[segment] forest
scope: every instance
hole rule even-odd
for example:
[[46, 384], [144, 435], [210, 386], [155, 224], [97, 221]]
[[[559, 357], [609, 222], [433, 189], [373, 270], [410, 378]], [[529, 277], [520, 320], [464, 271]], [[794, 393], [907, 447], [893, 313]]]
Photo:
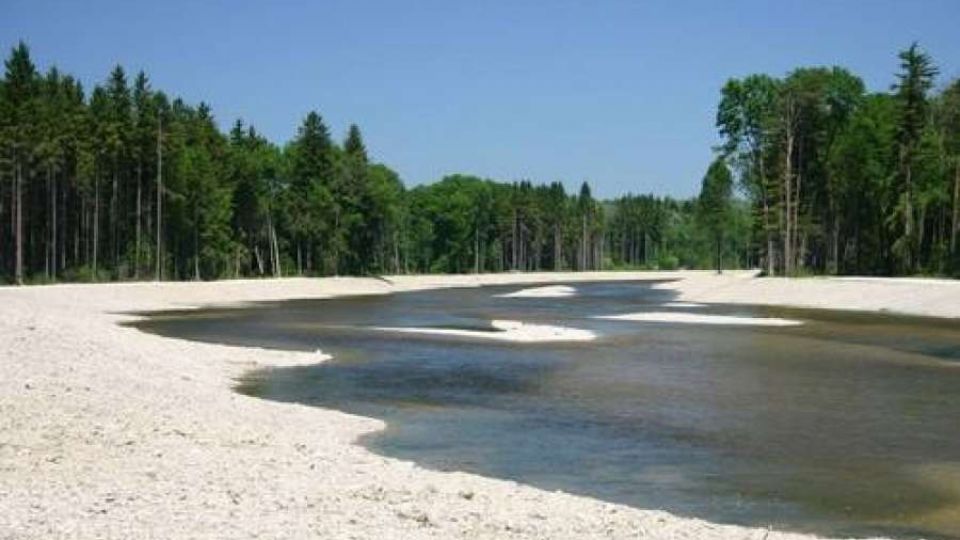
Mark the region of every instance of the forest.
[[627, 194], [607, 201], [595, 198], [587, 181], [573, 194], [561, 182], [499, 181], [455, 173], [430, 184], [407, 187], [395, 171], [369, 157], [360, 128], [351, 124], [342, 139], [335, 138], [318, 111], [308, 112], [283, 146], [269, 141], [241, 119], [222, 132], [208, 103], [192, 105], [152, 87], [145, 72], [130, 77], [120, 65], [88, 92], [78, 80], [53, 67], [40, 74], [22, 41], [9, 52], [0, 86], [0, 280], [16, 284], [64, 281], [165, 280], [414, 273], [761, 267], [768, 275], [827, 274], [957, 274], [958, 199], [960, 187], [960, 87], [955, 81], [940, 92], [935, 89], [936, 67], [915, 44], [900, 54], [900, 71], [890, 93], [868, 93], [861, 79], [841, 68], [799, 68], [781, 79], [761, 74], [728, 81], [722, 90], [716, 121], [721, 139], [698, 196], [689, 199]]
[[915, 43], [898, 54], [899, 66], [889, 92], [866, 92], [863, 80], [844, 68], [800, 67], [780, 79], [762, 73], [728, 81], [723, 88], [716, 121], [723, 141], [717, 152], [737, 173], [739, 186], [751, 205], [751, 239], [766, 274], [798, 275], [803, 274], [957, 275], [960, 271], [957, 242], [960, 194], [960, 83], [956, 79], [938, 89], [938, 70], [930, 56]]

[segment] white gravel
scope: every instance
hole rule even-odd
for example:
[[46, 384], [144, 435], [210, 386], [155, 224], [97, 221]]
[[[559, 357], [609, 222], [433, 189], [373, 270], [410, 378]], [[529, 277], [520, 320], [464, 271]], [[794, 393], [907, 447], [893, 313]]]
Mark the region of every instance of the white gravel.
[[[796, 292], [780, 301], [814, 298], [819, 286], [876, 307], [883, 305], [876, 290], [861, 294], [862, 283], [817, 285], [813, 280], [781, 285], [739, 274], [715, 278], [708, 273], [568, 274], [397, 277], [386, 280], [348, 278], [227, 281], [214, 283], [155, 283], [0, 288], [0, 539], [19, 538], [607, 538], [801, 539], [809, 536], [710, 523], [653, 510], [642, 510], [467, 474], [430, 472], [407, 462], [380, 457], [353, 443], [359, 436], [384, 427], [381, 421], [314, 407], [266, 401], [238, 395], [230, 387], [249, 369], [306, 364], [324, 360], [323, 352], [298, 353], [197, 343], [146, 334], [118, 323], [131, 320], [133, 310], [181, 309], [205, 305], [356, 294], [377, 294], [432, 287], [552, 283], [594, 279], [684, 279], [671, 285], [683, 301], [731, 301], [737, 289], [753, 302], [757, 291], [772, 295], [790, 287]], [[899, 285], [869, 284], [899, 291], [888, 307], [957, 313], [960, 303], [952, 283], [917, 300]]]
[[751, 317], [701, 314], [678, 312], [636, 312], [636, 313], [596, 316], [597, 319], [658, 323], [738, 326], [769, 326], [773, 327], [794, 326], [801, 325], [802, 321], [790, 319], [762, 317]]
[[666, 302], [661, 305], [664, 307], [670, 308], [691, 309], [689, 308], [697, 309], [707, 307], [706, 304], [697, 303], [691, 302]]
[[498, 295], [497, 296], [503, 298], [563, 298], [575, 296], [577, 292], [575, 288], [563, 285], [555, 285], [551, 286], [546, 286], [522, 289], [514, 292]]
[[570, 342], [583, 341], [590, 341], [596, 339], [596, 334], [588, 330], [561, 326], [538, 324], [530, 324], [519, 321], [505, 320], [491, 320], [492, 331], [445, 328], [421, 327], [373, 327], [377, 330], [402, 333], [464, 337], [473, 339], [502, 341], [520, 343]]

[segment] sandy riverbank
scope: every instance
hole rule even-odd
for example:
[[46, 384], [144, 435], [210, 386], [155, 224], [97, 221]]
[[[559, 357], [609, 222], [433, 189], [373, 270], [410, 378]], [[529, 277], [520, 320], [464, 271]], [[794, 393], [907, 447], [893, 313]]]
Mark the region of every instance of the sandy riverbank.
[[230, 390], [233, 380], [248, 369], [323, 361], [323, 354], [281, 352], [195, 343], [149, 335], [116, 324], [130, 318], [128, 311], [192, 308], [201, 305], [356, 294], [378, 294], [435, 287], [487, 284], [545, 284], [585, 279], [681, 279], [661, 286], [677, 291], [677, 301], [762, 303], [898, 311], [926, 315], [960, 317], [960, 284], [948, 282], [753, 279], [748, 273], [725, 274], [691, 273], [525, 274], [399, 277], [388, 280], [340, 278], [152, 284], [68, 285], [27, 288], [0, 288], [0, 538], [240, 538], [244, 537], [407, 538], [810, 538], [800, 535], [713, 524], [653, 510], [641, 510], [466, 474], [429, 472], [406, 462], [379, 457], [352, 443], [359, 435], [383, 427], [379, 421], [311, 407], [270, 402], [238, 395]]

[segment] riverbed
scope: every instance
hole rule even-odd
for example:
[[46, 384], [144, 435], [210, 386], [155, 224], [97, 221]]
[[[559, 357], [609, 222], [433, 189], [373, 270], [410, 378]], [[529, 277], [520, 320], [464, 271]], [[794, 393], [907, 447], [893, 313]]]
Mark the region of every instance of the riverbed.
[[[388, 427], [360, 440], [374, 452], [442, 471], [464, 471], [712, 521], [834, 535], [960, 536], [960, 437], [956, 437], [960, 406], [960, 323], [940, 319], [806, 309], [684, 302], [666, 282], [564, 283], [564, 294], [517, 294], [529, 289], [511, 286], [407, 292], [392, 295], [264, 302], [246, 306], [158, 313], [136, 327], [166, 336], [231, 345], [330, 354], [332, 362], [252, 371], [243, 377], [236, 390], [247, 395], [340, 410], [385, 420]], [[489, 340], [505, 331], [496, 320], [528, 327], [574, 330], [593, 339], [562, 339], [570, 334], [558, 330], [534, 341]]]

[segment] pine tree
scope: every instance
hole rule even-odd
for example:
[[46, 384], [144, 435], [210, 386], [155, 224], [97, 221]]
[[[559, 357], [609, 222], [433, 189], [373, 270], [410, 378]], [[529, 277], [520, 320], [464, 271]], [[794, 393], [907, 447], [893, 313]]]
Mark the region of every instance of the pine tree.
[[[302, 274], [305, 266], [311, 270], [315, 261], [321, 266], [330, 266], [335, 273], [339, 268], [339, 259], [342, 249], [341, 207], [336, 204], [333, 193], [335, 179], [334, 150], [327, 127], [318, 113], [311, 111], [305, 118], [296, 138], [289, 149], [291, 164], [291, 189], [286, 200], [287, 216], [293, 238], [298, 274]], [[323, 264], [323, 254], [330, 256], [328, 265]]]
[[17, 284], [24, 283], [24, 266], [25, 230], [24, 221], [29, 218], [24, 211], [26, 183], [31, 176], [31, 155], [34, 143], [37, 136], [36, 129], [38, 89], [38, 73], [30, 57], [29, 49], [22, 40], [12, 51], [10, 57], [5, 63], [4, 101], [6, 108], [3, 124], [3, 138], [11, 157], [13, 173], [13, 187], [11, 201], [14, 218], [13, 236], [14, 240], [14, 279]]
[[726, 233], [731, 224], [731, 202], [733, 183], [732, 176], [728, 167], [722, 158], [717, 158], [711, 164], [703, 179], [700, 195], [698, 201], [698, 216], [707, 232], [712, 237], [715, 248], [715, 267], [718, 273], [722, 273], [723, 264], [722, 260], [723, 244]]
[[135, 164], [136, 189], [135, 200], [134, 254], [132, 259], [134, 279], [139, 278], [144, 254], [143, 245], [144, 235], [143, 228], [145, 199], [144, 194], [144, 186], [146, 170], [151, 157], [154, 153], [152, 144], [155, 137], [156, 125], [155, 111], [153, 109], [152, 93], [148, 78], [144, 72], [140, 70], [135, 79], [132, 95], [133, 111], [134, 115], [130, 145], [131, 158]]
[[355, 124], [351, 124], [343, 146], [343, 158], [342, 177], [335, 192], [340, 213], [341, 227], [345, 230], [346, 253], [346, 269], [348, 273], [366, 274], [373, 264], [378, 242], [377, 233], [379, 222], [373, 214], [376, 210], [369, 184], [368, 157], [359, 127]]
[[579, 196], [577, 203], [581, 225], [579, 271], [585, 271], [591, 267], [590, 261], [591, 245], [589, 234], [595, 211], [595, 204], [591, 194], [591, 189], [586, 181], [582, 183]]
[[916, 202], [914, 171], [914, 165], [920, 140], [927, 121], [929, 105], [927, 95], [933, 85], [933, 79], [938, 72], [929, 56], [920, 50], [917, 43], [913, 43], [910, 47], [899, 54], [901, 71], [897, 76], [899, 81], [895, 86], [898, 111], [896, 142], [897, 147], [899, 194], [896, 210], [898, 217], [899, 236], [894, 245], [895, 253], [899, 256], [901, 268], [907, 273], [912, 273], [916, 268], [918, 253], [918, 224], [915, 212]]

